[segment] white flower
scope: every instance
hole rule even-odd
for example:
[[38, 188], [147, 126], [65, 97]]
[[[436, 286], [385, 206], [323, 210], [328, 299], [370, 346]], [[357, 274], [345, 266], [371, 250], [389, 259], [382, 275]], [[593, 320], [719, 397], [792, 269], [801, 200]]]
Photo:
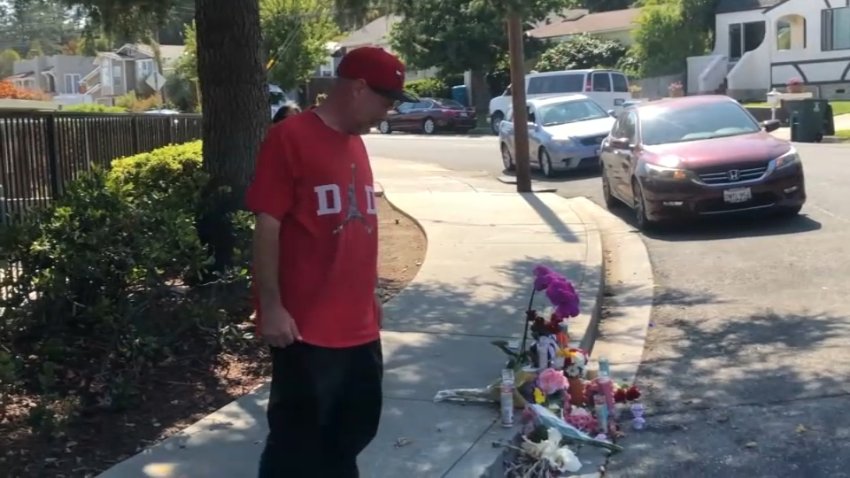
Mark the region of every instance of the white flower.
[[572, 450], [565, 446], [560, 446], [562, 436], [559, 431], [553, 428], [549, 428], [547, 439], [539, 443], [534, 443], [523, 437], [525, 441], [522, 446], [524, 450], [538, 460], [545, 460], [554, 468], [561, 472], [578, 472], [581, 468], [581, 464], [579, 460]]

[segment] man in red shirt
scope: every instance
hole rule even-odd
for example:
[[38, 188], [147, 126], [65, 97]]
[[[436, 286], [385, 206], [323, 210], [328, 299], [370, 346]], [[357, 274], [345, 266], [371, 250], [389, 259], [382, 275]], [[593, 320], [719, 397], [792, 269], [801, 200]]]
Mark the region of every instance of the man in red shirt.
[[376, 435], [382, 406], [383, 359], [379, 333], [382, 317], [381, 304], [377, 294], [377, 214], [372, 171], [361, 135], [384, 118], [395, 101], [417, 101], [403, 90], [405, 67], [397, 58], [379, 48], [367, 47], [353, 50], [341, 60], [336, 81], [326, 100], [317, 108], [295, 115], [271, 127], [259, 151], [254, 179], [247, 193], [247, 207], [256, 214], [254, 245], [254, 279], [259, 333], [271, 347], [273, 370], [267, 417], [270, 429], [260, 463], [259, 478], [345, 478], [358, 476], [357, 456]]

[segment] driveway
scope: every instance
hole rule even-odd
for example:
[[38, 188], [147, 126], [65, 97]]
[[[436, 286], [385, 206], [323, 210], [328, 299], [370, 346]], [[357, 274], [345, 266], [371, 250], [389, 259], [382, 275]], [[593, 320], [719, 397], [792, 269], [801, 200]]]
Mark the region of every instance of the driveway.
[[[847, 145], [797, 145], [804, 159], [809, 200], [801, 216], [792, 220], [717, 220], [671, 230], [645, 238], [657, 283], [651, 328], [638, 378], [649, 413], [649, 430], [628, 433], [625, 452], [611, 460], [609, 476], [672, 477], [850, 477], [850, 415], [845, 411], [850, 393], [850, 347], [846, 346], [850, 337], [850, 205], [846, 195], [850, 174], [845, 166], [850, 149]], [[451, 169], [485, 171], [495, 176], [502, 173], [496, 138], [432, 138], [414, 139], [369, 137], [366, 142], [372, 154], [435, 163]], [[601, 204], [599, 178], [583, 176], [539, 183], [556, 186], [565, 196], [584, 195]]]

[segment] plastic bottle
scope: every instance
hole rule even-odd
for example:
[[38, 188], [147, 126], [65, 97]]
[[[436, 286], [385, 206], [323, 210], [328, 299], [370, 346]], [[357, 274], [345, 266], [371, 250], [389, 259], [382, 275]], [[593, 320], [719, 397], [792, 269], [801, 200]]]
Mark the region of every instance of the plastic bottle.
[[512, 427], [514, 424], [514, 403], [513, 401], [515, 385], [515, 378], [513, 369], [503, 369], [502, 374], [500, 399], [501, 415], [501, 423], [503, 427]]

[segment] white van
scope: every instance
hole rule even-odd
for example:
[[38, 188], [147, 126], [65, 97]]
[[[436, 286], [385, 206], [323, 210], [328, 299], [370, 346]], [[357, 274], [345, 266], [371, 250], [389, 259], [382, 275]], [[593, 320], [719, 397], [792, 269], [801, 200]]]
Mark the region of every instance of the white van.
[[[607, 110], [616, 110], [622, 107], [623, 103], [632, 99], [627, 76], [620, 71], [604, 69], [587, 69], [585, 70], [568, 70], [539, 73], [529, 73], [525, 78], [527, 98], [574, 93], [581, 93], [593, 99]], [[491, 99], [489, 107], [489, 116], [493, 132], [498, 134], [500, 124], [512, 103], [511, 86], [509, 86], [502, 95]]]

